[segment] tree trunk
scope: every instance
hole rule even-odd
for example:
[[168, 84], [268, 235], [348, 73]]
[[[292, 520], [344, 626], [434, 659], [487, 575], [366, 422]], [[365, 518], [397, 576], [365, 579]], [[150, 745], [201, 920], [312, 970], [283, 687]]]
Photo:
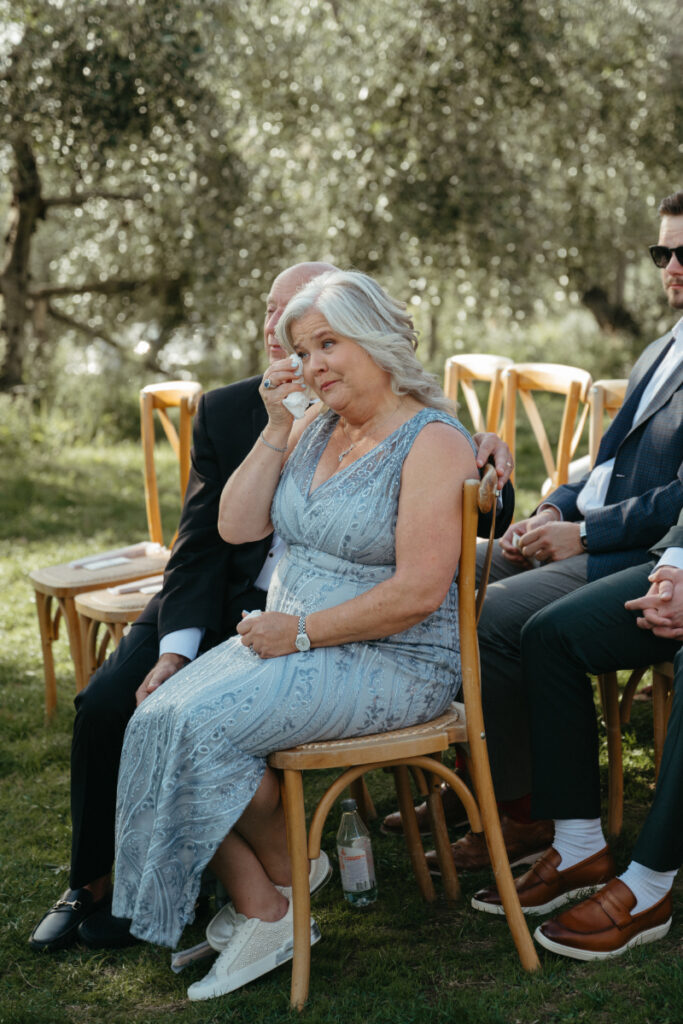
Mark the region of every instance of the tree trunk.
[[30, 314], [28, 299], [30, 248], [37, 221], [45, 213], [41, 190], [41, 181], [30, 144], [25, 138], [19, 136], [12, 141], [15, 163], [11, 177], [13, 194], [6, 238], [7, 252], [0, 274], [0, 290], [4, 299], [4, 320], [1, 326], [5, 334], [6, 342], [3, 363], [0, 372], [0, 390], [9, 390], [24, 382], [24, 362], [27, 344], [27, 325]]

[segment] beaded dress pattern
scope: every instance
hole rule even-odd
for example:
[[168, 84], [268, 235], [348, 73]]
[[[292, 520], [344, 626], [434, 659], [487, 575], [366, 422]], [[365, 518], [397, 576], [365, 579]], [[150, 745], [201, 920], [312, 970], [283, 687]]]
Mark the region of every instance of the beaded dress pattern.
[[[173, 676], [141, 704], [128, 724], [118, 781], [116, 870], [113, 913], [132, 919], [131, 933], [148, 941], [175, 947], [186, 924], [192, 921], [203, 869], [260, 786], [268, 752], [309, 741], [360, 735], [404, 727], [434, 718], [445, 710], [460, 686], [456, 580], [440, 607], [425, 620], [400, 633], [374, 641], [352, 643], [262, 660], [235, 636], [217, 646]], [[428, 422], [444, 421], [468, 436], [459, 422], [445, 412], [423, 408], [367, 454], [310, 491], [314, 472], [338, 418], [332, 411], [322, 414], [308, 427], [286, 465], [273, 501], [272, 522], [288, 547], [276, 569], [268, 594], [268, 609], [299, 615], [341, 604], [389, 578], [395, 572], [395, 535], [402, 466], [418, 433]]]

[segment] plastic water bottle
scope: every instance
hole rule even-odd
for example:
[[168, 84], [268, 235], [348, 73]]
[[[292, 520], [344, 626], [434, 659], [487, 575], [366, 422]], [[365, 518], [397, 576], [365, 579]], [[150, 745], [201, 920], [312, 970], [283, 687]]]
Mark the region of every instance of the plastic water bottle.
[[342, 816], [336, 839], [342, 886], [345, 899], [355, 907], [365, 907], [375, 902], [377, 898], [377, 888], [371, 844], [369, 833], [358, 812], [355, 799], [346, 799], [341, 802]]

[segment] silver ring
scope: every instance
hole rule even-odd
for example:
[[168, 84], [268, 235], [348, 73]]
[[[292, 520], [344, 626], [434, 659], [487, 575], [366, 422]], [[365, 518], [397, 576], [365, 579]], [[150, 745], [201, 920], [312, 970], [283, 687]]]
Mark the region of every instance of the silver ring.
[[514, 464], [513, 463], [513, 462], [508, 460], [507, 462], [506, 460], [506, 467], [512, 468]]
[[263, 386], [266, 390], [271, 388], [272, 387], [272, 383], [270, 378], [267, 378], [263, 380]]

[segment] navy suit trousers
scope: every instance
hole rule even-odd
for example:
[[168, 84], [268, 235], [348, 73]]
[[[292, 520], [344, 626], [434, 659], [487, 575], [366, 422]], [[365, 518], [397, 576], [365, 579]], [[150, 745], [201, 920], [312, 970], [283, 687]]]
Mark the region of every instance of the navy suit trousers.
[[532, 815], [538, 819], [599, 818], [601, 811], [598, 757], [598, 730], [590, 674], [648, 666], [659, 661], [675, 660], [674, 699], [655, 796], [632, 857], [654, 871], [678, 870], [683, 860], [683, 655], [678, 641], [662, 639], [636, 625], [636, 614], [623, 608], [626, 600], [642, 596], [649, 587], [648, 578], [654, 563], [649, 562], [590, 583], [535, 614], [522, 629], [521, 660], [530, 713], [532, 763]]

